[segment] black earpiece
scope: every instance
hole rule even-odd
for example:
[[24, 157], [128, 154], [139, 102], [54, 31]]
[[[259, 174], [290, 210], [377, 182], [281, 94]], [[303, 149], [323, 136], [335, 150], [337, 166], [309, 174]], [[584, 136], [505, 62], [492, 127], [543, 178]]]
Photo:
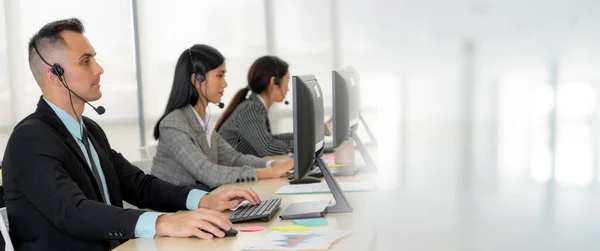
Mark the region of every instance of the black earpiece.
[[191, 51], [192, 47], [191, 46], [188, 50], [190, 61], [195, 78], [199, 83], [200, 84], [201, 84], [206, 80], [205, 73], [205, 68], [202, 64], [193, 60], [193, 56]]
[[205, 78], [203, 74], [199, 73], [195, 73], [195, 77], [197, 81], [201, 84], [205, 81]]
[[[51, 66], [51, 71], [54, 75], [63, 77], [62, 76], [64, 75], [64, 69], [57, 63], [56, 63]], [[46, 61], [44, 60], [43, 60], [44, 62]], [[41, 56], [40, 57], [41, 59]]]
[[277, 69], [274, 74], [275, 74], [274, 79], [274, 84], [279, 86], [281, 83], [281, 79], [278, 75]]

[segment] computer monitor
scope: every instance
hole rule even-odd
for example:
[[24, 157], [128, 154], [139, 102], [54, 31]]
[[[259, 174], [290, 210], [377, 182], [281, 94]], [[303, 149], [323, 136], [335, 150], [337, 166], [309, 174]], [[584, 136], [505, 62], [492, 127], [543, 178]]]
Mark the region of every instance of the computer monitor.
[[290, 184], [310, 183], [321, 182], [316, 178], [307, 176], [313, 167], [316, 159], [323, 148], [324, 142], [324, 130], [323, 126], [324, 122], [323, 95], [319, 85], [314, 76], [311, 75], [307, 76], [293, 76], [292, 90], [293, 94], [293, 114], [294, 146], [294, 172]]
[[328, 186], [334, 197], [335, 204], [327, 207], [327, 212], [351, 212], [352, 209], [339, 185], [327, 167], [322, 157], [322, 153], [324, 142], [324, 130], [323, 126], [324, 122], [323, 93], [314, 75], [307, 75], [303, 76], [292, 76], [293, 106], [294, 152], [294, 179], [290, 181], [291, 185], [296, 180], [306, 179], [308, 174], [313, 166], [317, 166], [320, 170]]
[[358, 126], [359, 117], [358, 92], [356, 89], [356, 84], [352, 78], [354, 74], [347, 69], [343, 69], [336, 71], [332, 71], [333, 101], [333, 111], [332, 115], [333, 129], [332, 133], [333, 143], [333, 147], [335, 148], [341, 145], [349, 136], [350, 128]]
[[360, 113], [359, 79], [355, 69], [351, 67], [346, 68], [332, 72], [333, 102], [333, 112], [332, 116], [333, 124], [333, 147], [336, 148], [349, 138], [353, 139], [356, 144], [358, 149], [365, 160], [368, 168], [376, 169], [375, 163], [366, 148], [361, 139], [356, 132], [358, 128], [359, 121], [362, 120], [366, 130], [373, 142], [375, 139], [366, 124]]
[[[361, 83], [358, 72], [353, 66], [348, 66], [344, 69], [349, 75], [350, 82], [353, 87], [352, 89], [356, 92], [352, 96], [351, 111], [355, 111], [358, 115], [359, 120], [361, 121], [364, 128], [370, 139], [369, 145], [377, 146], [377, 142], [376, 138], [370, 129], [365, 119], [362, 115], [361, 104], [360, 85]], [[355, 124], [351, 119], [351, 123], [354, 125], [359, 125], [357, 120]]]

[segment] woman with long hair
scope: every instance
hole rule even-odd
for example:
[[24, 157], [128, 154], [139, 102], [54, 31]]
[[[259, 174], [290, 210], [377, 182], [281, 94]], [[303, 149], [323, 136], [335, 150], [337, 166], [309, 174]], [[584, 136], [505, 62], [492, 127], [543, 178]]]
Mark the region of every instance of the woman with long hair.
[[250, 68], [248, 74], [248, 85], [237, 92], [217, 124], [216, 128], [221, 135], [233, 148], [242, 153], [261, 157], [285, 154], [293, 151], [293, 133], [279, 134], [272, 134], [268, 113], [274, 103], [283, 102], [289, 89], [289, 80], [290, 76], [287, 63], [276, 56], [264, 56], [257, 59]]
[[[225, 79], [226, 68], [224, 56], [214, 48], [207, 45], [194, 45], [181, 53], [176, 65], [173, 84], [167, 105], [163, 115], [156, 124], [154, 131], [154, 136], [158, 141], [157, 153], [153, 160], [151, 173], [159, 178], [178, 185], [188, 185], [209, 190], [228, 183], [255, 181], [259, 179], [276, 178], [287, 175], [288, 171], [293, 169], [293, 159], [282, 161], [269, 161], [250, 155], [245, 155], [236, 151], [214, 130], [214, 119], [211, 119], [209, 103], [220, 104], [227, 83]], [[207, 116], [207, 107], [209, 111]]]

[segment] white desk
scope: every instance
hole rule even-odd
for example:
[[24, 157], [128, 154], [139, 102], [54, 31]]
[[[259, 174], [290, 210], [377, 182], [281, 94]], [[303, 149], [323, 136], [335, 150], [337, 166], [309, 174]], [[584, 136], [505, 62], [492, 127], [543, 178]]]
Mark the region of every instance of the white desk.
[[[237, 237], [229, 237], [220, 239], [204, 240], [193, 238], [160, 238], [132, 239], [114, 250], [121, 251], [131, 250], [158, 251], [175, 250], [179, 251], [192, 250], [241, 250], [268, 233], [270, 227], [276, 226], [293, 225], [291, 220], [282, 220], [278, 217], [290, 203], [326, 199], [333, 199], [332, 194], [279, 195], [274, 193], [280, 187], [289, 184], [286, 178], [279, 179], [263, 180], [254, 183], [244, 184], [229, 184], [221, 187], [214, 191], [232, 187], [249, 187], [255, 190], [263, 200], [278, 197], [282, 198], [281, 207], [269, 222], [253, 222], [238, 224], [234, 224], [234, 228], [258, 225], [266, 227], [265, 231], [254, 233], [239, 232]], [[376, 208], [374, 192], [363, 192], [359, 193], [345, 193], [355, 212], [349, 213], [327, 214], [328, 226], [318, 228], [325, 228], [341, 230], [353, 230], [353, 234], [342, 239], [333, 244], [329, 250], [369, 250], [375, 238], [375, 220], [371, 219], [377, 215], [373, 212]], [[350, 177], [338, 177], [338, 181], [356, 181], [370, 179], [373, 174], [366, 173]], [[226, 212], [228, 216], [232, 212]]]

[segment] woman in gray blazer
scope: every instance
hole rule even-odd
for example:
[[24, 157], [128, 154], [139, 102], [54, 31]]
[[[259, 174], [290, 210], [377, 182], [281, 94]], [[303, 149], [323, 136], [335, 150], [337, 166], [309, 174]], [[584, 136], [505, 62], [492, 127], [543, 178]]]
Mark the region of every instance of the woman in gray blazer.
[[276, 135], [272, 134], [268, 114], [270, 107], [275, 103], [283, 102], [289, 89], [288, 83], [290, 76], [287, 63], [275, 56], [263, 56], [255, 61], [248, 71], [248, 86], [238, 91], [217, 124], [216, 129], [229, 144], [238, 151], [245, 154], [249, 154], [261, 157], [285, 154], [293, 151], [293, 134], [289, 133]]
[[269, 162], [263, 159], [250, 155], [245, 155], [236, 151], [214, 130], [214, 120], [211, 119], [210, 108], [208, 114], [205, 113], [209, 103], [222, 105], [221, 98], [227, 83], [224, 77], [226, 68], [222, 54], [212, 47], [205, 45], [195, 45], [181, 53], [176, 66], [173, 84], [165, 112], [154, 128], [154, 136], [158, 141], [157, 153], [153, 160], [151, 174], [162, 179], [178, 185], [187, 185], [209, 190], [228, 183], [255, 181], [259, 179], [276, 178], [286, 175], [288, 171], [293, 169], [293, 160]]

